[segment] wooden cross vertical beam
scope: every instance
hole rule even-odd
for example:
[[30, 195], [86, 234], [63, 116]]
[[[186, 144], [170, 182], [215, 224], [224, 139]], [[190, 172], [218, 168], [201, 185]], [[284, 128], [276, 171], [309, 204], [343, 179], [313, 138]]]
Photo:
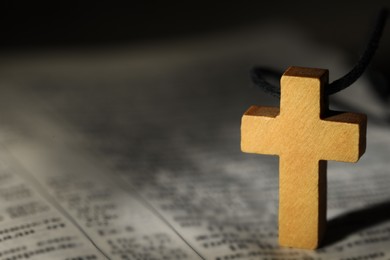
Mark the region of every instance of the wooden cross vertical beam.
[[275, 155], [279, 155], [280, 159], [279, 168], [279, 244], [285, 246], [312, 249], [317, 248], [324, 233], [326, 222], [326, 160], [332, 160], [350, 162], [356, 162], [365, 151], [366, 121], [366, 116], [361, 114], [330, 111], [328, 109], [327, 99], [324, 95], [324, 88], [328, 81], [328, 70], [291, 67], [283, 74], [281, 81], [281, 99], [280, 108], [253, 106], [243, 115], [241, 129], [241, 148], [243, 152]]

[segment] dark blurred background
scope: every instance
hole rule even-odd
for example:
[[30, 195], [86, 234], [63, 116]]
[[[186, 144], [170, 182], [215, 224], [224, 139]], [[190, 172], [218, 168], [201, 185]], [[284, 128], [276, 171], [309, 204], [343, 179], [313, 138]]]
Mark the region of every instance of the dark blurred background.
[[[85, 47], [106, 45], [139, 44], [194, 35], [210, 34], [216, 31], [224, 31], [253, 24], [259, 24], [277, 21], [281, 23], [292, 23], [297, 24], [319, 40], [343, 47], [352, 51], [358, 51], [371, 27], [376, 14], [381, 7], [388, 5], [387, 0], [363, 1], [309, 1], [243, 1], [225, 2], [210, 1], [206, 2], [198, 1], [181, 1], [177, 3], [172, 3], [165, 1], [150, 2], [146, 1], [130, 1], [125, 4], [121, 4], [109, 1], [89, 3], [64, 1], [39, 4], [35, 2], [25, 3], [18, 1], [2, 1], [0, 20], [1, 44], [2, 51], [10, 50], [61, 47]], [[386, 28], [381, 48], [381, 54], [385, 56], [389, 55], [390, 28]], [[378, 57], [377, 62], [384, 59]]]
[[[366, 41], [374, 23], [379, 9], [388, 5], [387, 0], [363, 1], [305, 1], [225, 1], [221, 2], [213, 1], [204, 2], [200, 1], [182, 1], [178, 2], [160, 1], [153, 2], [143, 1], [130, 1], [122, 4], [109, 1], [88, 3], [79, 1], [72, 2], [66, 1], [40, 4], [35, 2], [24, 3], [19, 1], [3, 1], [1, 6], [0, 25], [1, 38], [0, 47], [0, 54], [6, 55], [14, 53], [58, 49], [79, 49], [86, 50], [124, 46], [157, 45], [165, 41], [211, 35], [217, 32], [227, 32], [250, 26], [264, 25], [277, 23], [282, 24], [292, 24], [299, 27], [314, 40], [342, 50], [354, 61], [365, 46]], [[390, 75], [390, 25], [385, 30], [379, 50], [372, 64], [375, 69], [385, 75]]]

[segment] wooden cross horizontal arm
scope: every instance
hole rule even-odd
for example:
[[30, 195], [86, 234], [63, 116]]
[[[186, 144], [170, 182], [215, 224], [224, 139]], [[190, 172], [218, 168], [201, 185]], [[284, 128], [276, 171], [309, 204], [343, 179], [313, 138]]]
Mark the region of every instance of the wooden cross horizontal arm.
[[[328, 111], [324, 118], [319, 121], [317, 126], [311, 126], [311, 131], [318, 135], [311, 137], [307, 133], [301, 141], [300, 146], [304, 148], [304, 153], [309, 153], [310, 148], [315, 149], [314, 153], [318, 153], [318, 160], [331, 160], [345, 162], [357, 162], [360, 157], [364, 154], [366, 147], [365, 141], [367, 116], [363, 114], [344, 112]], [[290, 122], [282, 124], [276, 119], [279, 115], [280, 109], [275, 107], [255, 106], [251, 106], [245, 113], [242, 119], [242, 135], [241, 148], [243, 152], [273, 155], [277, 155], [290, 150], [290, 145], [281, 143], [281, 139], [285, 140], [287, 143], [291, 143], [292, 136], [302, 135], [305, 130], [304, 126], [297, 129], [298, 133], [293, 131], [289, 126]], [[320, 152], [316, 147], [321, 147]], [[282, 139], [280, 136], [288, 137]]]
[[280, 109], [275, 107], [269, 107], [251, 106], [245, 113], [242, 118], [241, 131], [242, 135], [241, 142], [241, 149], [243, 152], [252, 153], [274, 155], [278, 155], [280, 152], [280, 147], [279, 143], [275, 140], [276, 136], [279, 132], [278, 126], [275, 122], [275, 118], [279, 115]]
[[331, 160], [345, 162], [357, 162], [364, 153], [366, 149], [366, 139], [367, 119], [366, 115], [357, 113], [343, 112], [329, 111], [327, 115], [323, 120], [325, 122], [331, 124], [327, 124], [327, 136], [323, 139], [327, 139], [321, 159], [326, 160]]

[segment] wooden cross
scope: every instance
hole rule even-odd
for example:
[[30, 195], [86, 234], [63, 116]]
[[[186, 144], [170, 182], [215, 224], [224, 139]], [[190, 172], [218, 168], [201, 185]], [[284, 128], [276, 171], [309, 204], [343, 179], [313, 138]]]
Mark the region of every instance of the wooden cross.
[[283, 75], [281, 79], [281, 95], [280, 108], [255, 106], [250, 107], [242, 117], [241, 134], [241, 148], [243, 152], [274, 155], [279, 155], [279, 244], [283, 246], [311, 249], [317, 248], [325, 231], [326, 221], [326, 180], [327, 160], [350, 162], [356, 162], [365, 151], [366, 143], [366, 127], [367, 119], [365, 115], [356, 113], [338, 112], [328, 110], [327, 98], [324, 94], [324, 88], [328, 81], [328, 71], [321, 69], [290, 67]]

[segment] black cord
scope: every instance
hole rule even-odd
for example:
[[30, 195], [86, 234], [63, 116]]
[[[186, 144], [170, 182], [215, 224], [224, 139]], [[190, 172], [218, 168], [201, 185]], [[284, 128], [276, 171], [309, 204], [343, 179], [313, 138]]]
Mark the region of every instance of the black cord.
[[[325, 94], [330, 95], [334, 94], [348, 87], [352, 84], [362, 75], [372, 59], [378, 47], [380, 39], [382, 35], [388, 14], [388, 10], [386, 8], [382, 8], [378, 16], [376, 24], [365, 50], [358, 61], [352, 69], [352, 70], [340, 78], [327, 85], [325, 89]], [[259, 87], [267, 93], [280, 99], [280, 87], [270, 84], [264, 77], [271, 77], [280, 78], [282, 74], [273, 70], [268, 68], [258, 67], [254, 67], [250, 72], [251, 78], [254, 84]]]

